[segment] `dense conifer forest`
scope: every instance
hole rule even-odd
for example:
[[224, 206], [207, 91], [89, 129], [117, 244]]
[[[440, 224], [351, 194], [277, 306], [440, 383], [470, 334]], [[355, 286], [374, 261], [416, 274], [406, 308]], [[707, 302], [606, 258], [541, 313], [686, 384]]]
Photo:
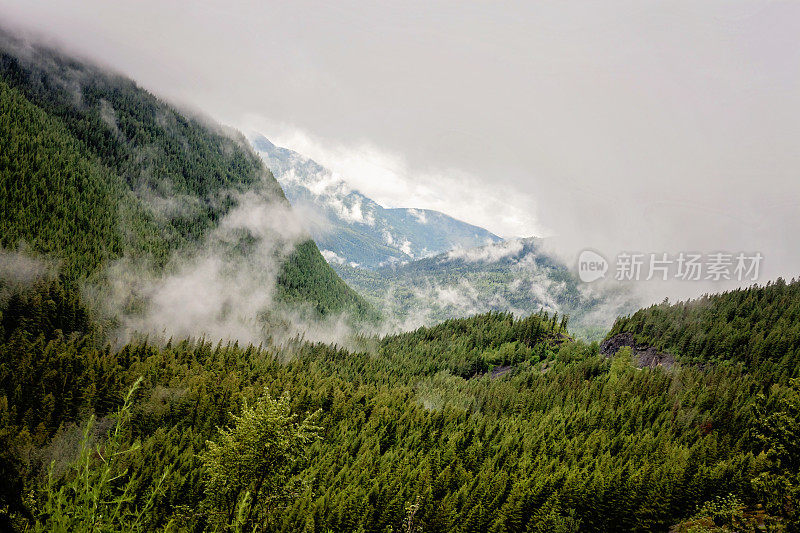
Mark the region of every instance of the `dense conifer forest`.
[[797, 376], [800, 363], [800, 280], [787, 282], [781, 278], [762, 287], [752, 287], [719, 294], [707, 295], [701, 298], [671, 305], [667, 302], [638, 311], [631, 316], [618, 319], [610, 334], [631, 333], [641, 343], [651, 345], [683, 357], [685, 361], [710, 362], [732, 362], [741, 363], [752, 372], [764, 371], [781, 375], [784, 380]]
[[[175, 253], [191, 254], [203, 248], [204, 239], [237, 204], [240, 194], [254, 189], [279, 205], [289, 206], [277, 182], [239, 132], [228, 131], [206, 119], [181, 112], [121, 76], [75, 60], [48, 49], [30, 46], [0, 31], [0, 132], [3, 149], [0, 158], [0, 245], [11, 250], [23, 247], [61, 260], [61, 272], [71, 281], [101, 276], [98, 271], [122, 256], [146, 260], [159, 270]], [[361, 316], [373, 315], [368, 305], [331, 270], [313, 242], [306, 238], [283, 263], [278, 281], [278, 293], [284, 300], [309, 302], [319, 313], [347, 310]]]
[[[539, 313], [520, 320], [502, 312], [449, 321], [434, 327], [381, 338], [365, 337], [349, 348], [302, 342], [272, 349], [195, 339], [175, 340], [159, 346], [140, 341], [114, 349], [100, 339], [86, 310], [58, 279], [42, 279], [29, 287], [4, 292], [0, 354], [0, 407], [4, 518], [20, 528], [86, 530], [90, 519], [103, 531], [151, 530], [259, 529], [269, 531], [554, 531], [665, 530], [685, 520], [679, 531], [753, 531], [759, 525], [795, 531], [799, 448], [797, 438], [800, 397], [796, 367], [754, 371], [735, 359], [654, 369], [636, 367], [627, 348], [610, 358], [599, 355], [597, 345], [571, 340], [560, 318]], [[749, 289], [751, 294], [792, 290], [788, 285]], [[723, 308], [738, 292], [714, 300]]]
[[[673, 354], [676, 365], [639, 367], [629, 347], [602, 355], [598, 345], [571, 336], [568, 317], [541, 312], [522, 317], [495, 311], [402, 333], [378, 334], [366, 327], [336, 343], [309, 342], [300, 336], [281, 343], [248, 344], [211, 338], [119, 338], [92, 298], [110, 266], [122, 258], [145, 258], [155, 271], [170, 268], [170, 257], [198, 249], [248, 190], [256, 189], [286, 203], [274, 179], [238, 137], [175, 110], [127, 80], [45, 50], [22, 46], [6, 37], [0, 58], [0, 411], [0, 531], [40, 531], [501, 532], [656, 531], [660, 532], [800, 531], [800, 451], [799, 282], [777, 282], [675, 304], [666, 302], [618, 319], [607, 338], [627, 332], [639, 343]], [[311, 305], [321, 318], [342, 311], [376, 320], [373, 310], [329, 268], [312, 241], [303, 240], [283, 259], [276, 279], [282, 304]], [[165, 208], [171, 198], [188, 209]]]

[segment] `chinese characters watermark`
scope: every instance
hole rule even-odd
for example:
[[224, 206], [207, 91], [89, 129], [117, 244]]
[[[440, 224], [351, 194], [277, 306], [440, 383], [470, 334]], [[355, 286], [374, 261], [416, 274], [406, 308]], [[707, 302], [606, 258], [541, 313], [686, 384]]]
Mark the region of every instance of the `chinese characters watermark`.
[[763, 256], [760, 252], [740, 252], [736, 253], [722, 252], [707, 253], [681, 252], [676, 254], [660, 253], [634, 253], [624, 252], [617, 255], [612, 268], [603, 256], [592, 250], [584, 250], [580, 255], [578, 261], [578, 273], [581, 281], [590, 282], [606, 277], [610, 269], [617, 281], [648, 281], [652, 280], [711, 281], [733, 280], [738, 281], [754, 281], [758, 279]]

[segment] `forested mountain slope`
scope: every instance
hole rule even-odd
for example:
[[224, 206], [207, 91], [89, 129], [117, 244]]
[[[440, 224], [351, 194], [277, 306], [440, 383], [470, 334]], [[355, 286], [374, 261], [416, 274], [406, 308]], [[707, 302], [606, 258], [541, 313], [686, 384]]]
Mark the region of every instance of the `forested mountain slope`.
[[[0, 173], [0, 245], [11, 250], [20, 246], [58, 258], [63, 274], [70, 280], [88, 279], [121, 257], [145, 260], [159, 270], [177, 254], [192, 254], [204, 248], [204, 241], [249, 191], [257, 191], [261, 198], [278, 206], [288, 205], [276, 181], [241, 135], [178, 111], [125, 78], [50, 50], [21, 42], [6, 34], [0, 34], [0, 95], [2, 99]], [[332, 272], [310, 239], [298, 241], [295, 251], [282, 259], [277, 291], [284, 300], [308, 302], [321, 312], [349, 309], [363, 315], [367, 309], [365, 303]]]
[[501, 241], [501, 238], [482, 228], [466, 223], [434, 210], [403, 208], [386, 208], [349, 186], [340, 178], [314, 161], [294, 151], [276, 146], [263, 136], [258, 135], [251, 139], [252, 144], [278, 179], [292, 205], [314, 212], [319, 219], [311, 227], [312, 236], [331, 264], [355, 265], [371, 269], [433, 255], [455, 248], [467, 248]]
[[[24, 285], [0, 287], [0, 473], [0, 520], [14, 528], [83, 530], [91, 523], [105, 531], [250, 529], [257, 524], [263, 531], [424, 531], [428, 532], [677, 531], [798, 531], [800, 384], [768, 369], [756, 375], [743, 366], [719, 365], [636, 369], [627, 352], [610, 359], [597, 354], [597, 345], [572, 341], [557, 318], [540, 313], [520, 320], [503, 313], [490, 313], [384, 338], [365, 338], [350, 350], [300, 342], [277, 350], [185, 340], [159, 347], [135, 342], [114, 350], [99, 343], [77, 297], [57, 281], [45, 278]], [[143, 376], [121, 416], [111, 417], [122, 405], [124, 393]], [[80, 444], [89, 413], [97, 415], [85, 445]]]
[[[0, 211], [0, 243], [3, 247], [12, 248], [23, 242], [37, 251], [65, 259], [64, 272], [69, 278], [76, 278], [94, 271], [107, 262], [122, 255], [125, 249], [144, 249], [144, 243], [134, 241], [158, 230], [154, 220], [138, 207], [136, 200], [113, 173], [94, 159], [85, 155], [85, 146], [71, 135], [61, 122], [31, 103], [17, 90], [0, 81], [0, 137], [3, 149], [0, 155]], [[160, 257], [167, 252], [164, 247], [153, 252]], [[121, 221], [129, 230], [123, 234]]]
[[800, 377], [800, 281], [794, 280], [788, 283], [780, 278], [763, 286], [754, 286], [672, 304], [666, 301], [617, 320], [608, 336], [610, 338], [623, 333], [630, 333], [639, 344], [654, 346], [671, 353], [687, 362], [732, 362], [742, 364], [756, 372], [766, 368], [787, 378]]
[[[369, 309], [325, 263], [316, 246], [295, 228], [279, 186], [241, 139], [181, 113], [119, 76], [4, 37], [0, 66], [0, 240], [0, 287], [0, 531], [100, 531], [429, 532], [490, 533], [644, 531], [705, 532], [800, 531], [799, 283], [777, 282], [680, 304], [655, 306], [618, 320], [610, 335], [629, 334], [641, 343], [674, 353], [677, 365], [638, 368], [628, 347], [608, 356], [572, 335], [561, 307], [514, 314], [492, 310], [393, 335], [356, 334], [340, 345], [306, 342], [300, 335], [277, 344], [183, 335], [117, 338], [93, 310], [89, 286], [106, 282], [127, 265], [142, 263], [146, 268], [124, 273], [136, 283], [163, 272], [170, 282], [153, 285], [167, 307], [151, 317], [157, 326], [176, 319], [194, 322], [196, 310], [175, 301], [176, 289], [198, 293], [201, 305], [219, 296], [222, 305], [212, 313], [222, 321], [242, 311], [227, 294], [258, 292], [251, 279], [279, 260], [275, 279], [282, 302], [309, 303], [322, 315], [345, 309], [368, 315]], [[584, 305], [583, 294], [569, 273], [528, 241], [450, 253], [407, 268], [444, 276], [449, 272], [494, 289], [534, 291], [547, 279], [554, 290], [536, 299]], [[107, 303], [136, 308], [134, 297]], [[215, 267], [235, 283], [217, 283]], [[412, 275], [406, 286], [411, 294], [418, 287]]]

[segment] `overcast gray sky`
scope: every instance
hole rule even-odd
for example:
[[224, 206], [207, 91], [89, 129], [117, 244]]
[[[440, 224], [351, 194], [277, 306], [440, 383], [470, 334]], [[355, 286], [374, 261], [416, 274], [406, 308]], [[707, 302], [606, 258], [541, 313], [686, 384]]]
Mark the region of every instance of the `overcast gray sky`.
[[352, 184], [386, 205], [436, 208], [505, 236], [556, 235], [566, 249], [594, 248], [610, 255], [624, 249], [644, 251], [762, 251], [766, 275], [792, 277], [800, 268], [800, 3], [716, 1], [492, 2], [252, 2], [59, 0], [3, 0], [0, 15], [5, 23], [47, 35], [54, 42], [115, 67], [158, 94], [199, 108], [217, 119], [245, 130], [254, 129], [339, 171]]

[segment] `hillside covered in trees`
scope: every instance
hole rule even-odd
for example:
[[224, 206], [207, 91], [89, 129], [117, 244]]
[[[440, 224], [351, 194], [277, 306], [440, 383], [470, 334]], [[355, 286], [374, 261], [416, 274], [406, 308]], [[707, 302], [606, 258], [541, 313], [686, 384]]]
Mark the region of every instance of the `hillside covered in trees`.
[[742, 365], [752, 372], [774, 373], [786, 379], [797, 377], [800, 366], [800, 280], [786, 281], [780, 278], [763, 286], [755, 286], [672, 304], [666, 301], [617, 320], [608, 337], [629, 332], [639, 344], [654, 346], [677, 356], [684, 362], [736, 363]]
[[[299, 341], [271, 349], [187, 339], [159, 345], [137, 342], [114, 349], [104, 342], [78, 297], [56, 279], [43, 278], [21, 288], [4, 286], [0, 341], [0, 469], [4, 479], [0, 515], [10, 528], [43, 530], [97, 530], [422, 531], [667, 531], [720, 531], [797, 531], [800, 394], [797, 366], [753, 368], [735, 360], [638, 369], [626, 348], [612, 358], [600, 355], [596, 346], [571, 339], [565, 319], [538, 313], [521, 320], [504, 313], [489, 313], [387, 337], [363, 337], [350, 349]], [[751, 296], [797, 303], [794, 284], [749, 289]], [[721, 312], [739, 292], [712, 298], [708, 312]], [[664, 313], [658, 324], [668, 330], [681, 313]]]
[[[800, 531], [800, 384], [797, 282], [777, 282], [673, 305], [666, 302], [619, 319], [608, 336], [629, 335], [634, 344], [602, 354], [598, 343], [577, 340], [563, 312], [509, 313], [493, 309], [401, 333], [379, 336], [365, 326], [333, 343], [310, 342], [304, 330], [279, 342], [265, 342], [280, 322], [302, 323], [303, 313], [272, 316], [276, 309], [310, 309], [321, 322], [343, 312], [369, 319], [375, 312], [327, 266], [316, 246], [299, 231], [278, 185], [239, 136], [172, 108], [124, 78], [3, 36], [0, 57], [0, 452], [0, 531], [479, 532], [673, 531], [677, 532]], [[178, 298], [189, 292], [212, 310], [221, 335], [158, 332], [172, 320], [193, 326], [199, 312]], [[162, 303], [140, 336], [121, 336], [105, 310], [117, 310], [129, 320], [146, 311], [149, 300]], [[563, 283], [562, 302], [579, 308], [581, 294], [564, 272], [534, 253], [531, 268]], [[631, 351], [642, 345], [672, 354], [675, 365], [641, 365]], [[265, 332], [251, 343], [227, 330], [243, 314]], [[489, 267], [476, 278], [492, 290], [510, 281]], [[477, 270], [471, 257], [450, 257], [453, 275]], [[275, 284], [275, 300], [251, 297], [265, 289], [261, 282]]]
[[[121, 258], [148, 264], [153, 272], [163, 271], [176, 256], [191, 257], [208, 248], [208, 239], [247, 194], [255, 191], [267, 210], [289, 209], [278, 183], [238, 132], [226, 130], [208, 120], [180, 112], [123, 77], [41, 47], [37, 47], [0, 32], [0, 210], [0, 247], [13, 250], [21, 247], [59, 260], [61, 273], [70, 281], [103, 279], [105, 269]], [[349, 310], [360, 316], [370, 313], [367, 305], [329, 268], [311, 239], [297, 236], [291, 253], [278, 258], [277, 293], [283, 300], [307, 302], [321, 313]], [[239, 235], [238, 251], [254, 239], [254, 235]]]

